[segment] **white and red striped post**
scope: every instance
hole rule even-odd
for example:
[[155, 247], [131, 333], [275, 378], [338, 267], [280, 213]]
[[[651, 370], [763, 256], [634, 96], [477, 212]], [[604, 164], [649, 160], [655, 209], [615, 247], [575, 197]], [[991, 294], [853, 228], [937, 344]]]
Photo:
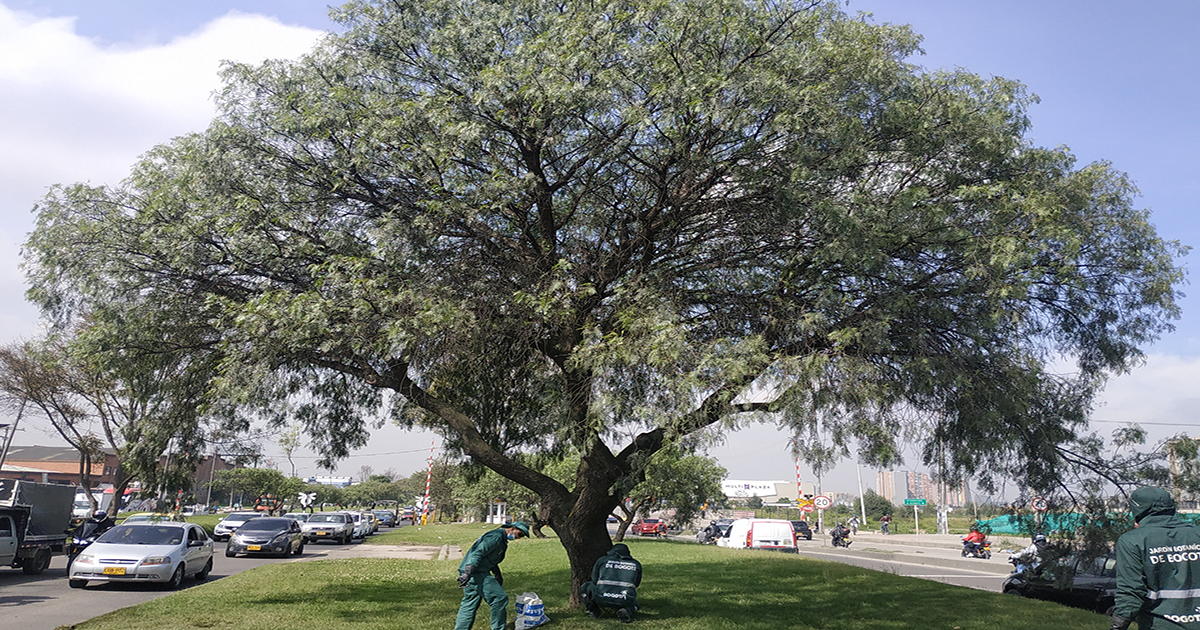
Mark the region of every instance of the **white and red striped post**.
[[431, 440], [431, 447], [430, 454], [428, 459], [427, 476], [426, 486], [423, 501], [421, 523], [426, 525], [427, 521], [432, 472], [434, 449], [436, 437]]

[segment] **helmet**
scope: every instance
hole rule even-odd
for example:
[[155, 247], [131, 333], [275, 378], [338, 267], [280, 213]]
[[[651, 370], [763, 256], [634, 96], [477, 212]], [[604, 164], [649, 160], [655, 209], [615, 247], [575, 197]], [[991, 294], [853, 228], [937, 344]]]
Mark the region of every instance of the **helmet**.
[[843, 523], [842, 522], [838, 522], [837, 525], [837, 527], [843, 527]]
[[1047, 540], [1045, 535], [1038, 533], [1040, 534], [1036, 534], [1033, 538], [1033, 542], [1036, 543], [1040, 542], [1044, 542]]
[[102, 520], [107, 517], [107, 512], [104, 510], [98, 510], [93, 514], [93, 518], [97, 520]]
[[970, 531], [979, 531], [979, 529], [977, 525], [971, 525], [970, 527]]

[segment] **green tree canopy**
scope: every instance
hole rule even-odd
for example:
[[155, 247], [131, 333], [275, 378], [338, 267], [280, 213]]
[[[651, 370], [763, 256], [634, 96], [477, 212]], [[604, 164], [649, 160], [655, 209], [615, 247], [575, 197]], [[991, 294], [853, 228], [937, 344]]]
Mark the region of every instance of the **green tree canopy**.
[[[213, 391], [230, 405], [256, 406], [265, 419], [296, 419], [330, 461], [365, 443], [370, 424], [389, 405], [402, 423], [434, 427], [474, 460], [538, 494], [571, 560], [573, 590], [610, 543], [603, 521], [664, 442], [770, 413], [798, 434], [818, 421], [831, 444], [859, 443], [865, 463], [893, 462], [901, 435], [911, 435], [949, 470], [1011, 474], [1035, 486], [1051, 483], [1104, 375], [1129, 368], [1176, 314], [1180, 245], [1162, 240], [1134, 204], [1134, 184], [1106, 162], [1080, 166], [1066, 150], [1035, 147], [1025, 139], [1031, 98], [1016, 81], [956, 72], [925, 72], [905, 62], [920, 40], [910, 29], [846, 16], [834, 2], [707, 0], [593, 3], [573, 1], [363, 0], [336, 12], [345, 28], [299, 60], [227, 67], [219, 117], [206, 132], [180, 138], [147, 153], [121, 185], [56, 187], [43, 202], [25, 251], [32, 299], [60, 321], [85, 307], [104, 323], [112, 352], [149, 340], [144, 330], [186, 330], [187, 348], [219, 358]], [[582, 454], [578, 471], [567, 484], [521, 463], [515, 452], [566, 450]], [[1050, 370], [1064, 356], [1076, 364], [1068, 376]]]

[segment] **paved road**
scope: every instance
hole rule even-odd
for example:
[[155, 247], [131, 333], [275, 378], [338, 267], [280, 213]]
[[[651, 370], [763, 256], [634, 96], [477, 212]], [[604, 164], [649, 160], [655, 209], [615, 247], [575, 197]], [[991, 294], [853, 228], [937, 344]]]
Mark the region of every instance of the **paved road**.
[[984, 571], [919, 564], [907, 562], [902, 559], [890, 560], [867, 558], [840, 553], [831, 547], [818, 550], [807, 549], [802, 545], [802, 556], [824, 560], [828, 560], [888, 573], [931, 580], [993, 592], [1000, 592], [1002, 583], [1007, 576], [990, 571]]
[[[70, 589], [67, 583], [66, 557], [53, 558], [50, 568], [40, 575], [28, 576], [16, 569], [0, 568], [0, 630], [49, 630], [78, 623], [108, 612], [168, 595], [172, 591], [158, 590], [155, 585], [96, 583], [85, 589]], [[207, 580], [216, 580], [266, 564], [365, 555], [392, 555], [400, 553], [395, 547], [384, 545], [364, 545], [360, 543], [345, 545], [323, 543], [306, 545], [302, 557], [280, 558], [247, 557], [225, 558], [225, 543], [214, 543], [214, 569]], [[190, 588], [201, 583], [189, 577], [184, 581], [183, 588]]]

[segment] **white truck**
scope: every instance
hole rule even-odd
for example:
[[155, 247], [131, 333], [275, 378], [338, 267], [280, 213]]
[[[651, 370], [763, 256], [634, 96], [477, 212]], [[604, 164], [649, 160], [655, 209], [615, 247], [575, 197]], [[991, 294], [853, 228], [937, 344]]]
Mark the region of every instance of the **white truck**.
[[0, 478], [0, 566], [9, 566], [22, 569], [25, 574], [31, 575], [40, 573], [48, 567], [53, 556], [65, 553], [68, 529], [70, 524], [76, 488], [66, 485], [46, 484]]
[[[76, 488], [74, 500], [74, 507], [72, 516], [77, 519], [86, 519], [91, 517], [93, 512], [87, 496], [87, 492], [81, 488]], [[96, 501], [97, 510], [103, 510], [108, 511], [113, 498], [113, 494], [100, 491], [93, 491], [92, 494]]]

